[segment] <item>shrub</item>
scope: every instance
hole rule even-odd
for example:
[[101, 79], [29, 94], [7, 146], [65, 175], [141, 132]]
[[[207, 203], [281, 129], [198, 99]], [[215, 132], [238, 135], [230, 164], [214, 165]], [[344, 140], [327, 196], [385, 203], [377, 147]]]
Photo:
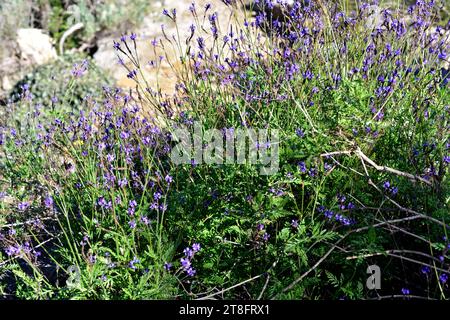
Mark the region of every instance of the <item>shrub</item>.
[[44, 110], [51, 107], [60, 111], [64, 109], [78, 110], [86, 97], [99, 98], [102, 93], [101, 85], [110, 85], [112, 82], [108, 75], [96, 66], [94, 61], [90, 58], [81, 54], [70, 54], [60, 57], [55, 61], [38, 67], [19, 81], [11, 91], [10, 97], [13, 102], [17, 102], [28, 93], [30, 98], [32, 94], [32, 103], [44, 106]]

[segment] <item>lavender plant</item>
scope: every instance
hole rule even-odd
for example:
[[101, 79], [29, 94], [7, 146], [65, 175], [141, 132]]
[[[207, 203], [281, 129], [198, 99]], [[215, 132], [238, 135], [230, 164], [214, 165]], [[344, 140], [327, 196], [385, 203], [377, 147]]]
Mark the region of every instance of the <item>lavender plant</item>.
[[[438, 25], [439, 2], [419, 1], [405, 12], [365, 2], [350, 12], [334, 1], [295, 1], [291, 4], [261, 0], [262, 8], [279, 8], [279, 17], [260, 9], [254, 18], [245, 10], [243, 23], [237, 20], [226, 30], [220, 30], [220, 17], [209, 4], [204, 9], [193, 4], [190, 9], [194, 21], [185, 40], [178, 34], [151, 42], [153, 49], [176, 50], [182, 60], [175, 95], [165, 96], [157, 86], [146, 82], [136, 50], [136, 34], [125, 35], [114, 43], [120, 62], [128, 59], [133, 67], [126, 65], [128, 77], [136, 81], [136, 90], [128, 92], [105, 86], [103, 100], [87, 99], [81, 111], [69, 113], [50, 120], [32, 111], [19, 127], [8, 113], [1, 128], [2, 168], [2, 210], [5, 222], [1, 230], [5, 294], [21, 298], [136, 299], [158, 298], [305, 299], [349, 299], [398, 297], [448, 298], [448, 244], [449, 85], [448, 61], [450, 23]], [[173, 129], [183, 126], [192, 128], [196, 122], [208, 128], [266, 128], [280, 130], [280, 170], [275, 174], [263, 177], [253, 164], [174, 164], [169, 156], [176, 142]], [[367, 265], [378, 264], [383, 271], [382, 290], [373, 292], [364, 288]], [[177, 11], [168, 9], [162, 14], [176, 23]], [[24, 93], [21, 105], [33, 105], [31, 98]], [[237, 1], [223, 1], [237, 10], [241, 10]], [[158, 69], [164, 57], [148, 63]]]

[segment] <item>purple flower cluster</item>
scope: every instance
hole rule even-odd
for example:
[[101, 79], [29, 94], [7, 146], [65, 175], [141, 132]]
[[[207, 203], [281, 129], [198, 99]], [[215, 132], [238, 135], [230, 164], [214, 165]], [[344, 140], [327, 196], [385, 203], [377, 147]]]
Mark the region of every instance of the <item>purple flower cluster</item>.
[[356, 220], [355, 220], [344, 215], [339, 213], [335, 213], [334, 211], [327, 209], [323, 206], [319, 206], [317, 209], [318, 212], [323, 214], [330, 222], [335, 221], [345, 226], [350, 226], [356, 224]]

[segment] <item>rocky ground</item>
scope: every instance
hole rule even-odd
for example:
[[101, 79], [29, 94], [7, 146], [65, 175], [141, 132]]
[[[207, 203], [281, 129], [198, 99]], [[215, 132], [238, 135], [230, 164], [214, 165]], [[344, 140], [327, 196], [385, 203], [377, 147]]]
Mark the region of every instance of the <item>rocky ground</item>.
[[[155, 48], [150, 43], [154, 40], [164, 39], [163, 26], [165, 34], [170, 38], [180, 36], [180, 39], [185, 39], [190, 33], [189, 29], [194, 20], [190, 11], [191, 0], [166, 0], [153, 2], [150, 14], [146, 16], [138, 29], [129, 31], [137, 34], [137, 49], [140, 60], [143, 66], [143, 73], [152, 88], [158, 81], [160, 90], [164, 93], [169, 93], [173, 91], [176, 80], [175, 70], [178, 66], [180, 51], [176, 50], [168, 50], [164, 53], [160, 45]], [[6, 95], [23, 76], [38, 66], [52, 61], [57, 58], [56, 43], [43, 30], [30, 28], [17, 30], [17, 39], [4, 48], [0, 56], [0, 97]], [[108, 36], [97, 39], [96, 45], [99, 49], [92, 55], [97, 65], [109, 73], [119, 87], [127, 88], [136, 86], [134, 81], [128, 78], [126, 70], [118, 65], [117, 53], [113, 46], [113, 40], [119, 41], [122, 34], [111, 32]], [[196, 7], [202, 18], [205, 5], [211, 3], [210, 14], [217, 12], [220, 29], [226, 30], [233, 13], [232, 9], [219, 0], [196, 0]], [[161, 13], [164, 8], [169, 10], [176, 9], [177, 13], [176, 23]], [[159, 58], [161, 56], [165, 56], [159, 69], [150, 66], [148, 62]], [[210, 39], [210, 35], [197, 30], [197, 36], [203, 36], [207, 43]], [[186, 49], [184, 44], [181, 50]]]

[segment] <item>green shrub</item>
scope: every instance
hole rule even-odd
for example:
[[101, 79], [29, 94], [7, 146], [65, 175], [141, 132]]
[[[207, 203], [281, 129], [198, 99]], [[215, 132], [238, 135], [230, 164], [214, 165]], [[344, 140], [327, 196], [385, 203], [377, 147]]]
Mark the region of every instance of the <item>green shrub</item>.
[[[381, 296], [417, 297], [447, 299], [449, 291], [449, 149], [448, 121], [450, 94], [448, 76], [439, 72], [448, 51], [441, 30], [427, 32], [435, 18], [435, 3], [420, 1], [410, 12], [413, 23], [406, 25], [394, 12], [384, 11], [382, 28], [367, 29], [368, 7], [361, 6], [359, 13], [345, 14], [332, 0], [318, 3], [298, 7], [281, 26], [261, 15], [238, 31], [234, 27], [222, 38], [217, 33], [216, 16], [209, 12], [205, 24], [192, 29], [189, 55], [180, 52], [184, 62], [177, 93], [170, 98], [147, 87], [133, 52], [135, 33], [114, 44], [120, 56], [127, 56], [137, 69], [127, 70], [129, 78], [136, 80], [138, 92], [132, 95], [107, 88], [101, 101], [88, 99], [81, 113], [67, 113], [44, 122], [38, 113], [29, 113], [20, 127], [9, 117], [0, 129], [2, 188], [17, 200], [2, 207], [9, 222], [36, 217], [39, 223], [22, 224], [1, 233], [6, 271], [17, 286], [8, 290], [15, 296], [29, 298], [114, 298], [139, 299], [176, 297], [245, 299], [272, 298], [302, 299], [377, 298]], [[204, 129], [279, 129], [279, 151], [279, 170], [271, 175], [261, 175], [256, 164], [176, 163], [169, 157], [175, 143], [176, 127], [192, 128], [195, 122]], [[376, 264], [382, 269], [382, 290], [375, 292], [364, 289], [367, 266]], [[210, 48], [195, 30], [210, 30], [215, 41]], [[159, 123], [142, 108], [150, 103], [155, 107]], [[38, 197], [30, 196], [30, 186], [38, 185], [43, 190]], [[269, 25], [273, 33], [262, 37], [256, 35]], [[77, 268], [78, 280], [74, 286], [70, 268]], [[16, 108], [28, 103], [26, 93]], [[173, 21], [175, 11], [163, 11]]]
[[[94, 61], [90, 58], [81, 54], [69, 54], [63, 56], [52, 62], [36, 68], [15, 85], [15, 87], [11, 90], [10, 97], [13, 102], [19, 101], [23, 95], [23, 89], [24, 85], [29, 87], [28, 91], [33, 95], [33, 104], [40, 104], [46, 107], [57, 106], [56, 109], [61, 111], [66, 110], [78, 110], [83, 104], [84, 99], [87, 97], [97, 98], [102, 95], [102, 85], [110, 85], [112, 82], [108, 75], [96, 66]], [[73, 72], [82, 72], [75, 76]]]

